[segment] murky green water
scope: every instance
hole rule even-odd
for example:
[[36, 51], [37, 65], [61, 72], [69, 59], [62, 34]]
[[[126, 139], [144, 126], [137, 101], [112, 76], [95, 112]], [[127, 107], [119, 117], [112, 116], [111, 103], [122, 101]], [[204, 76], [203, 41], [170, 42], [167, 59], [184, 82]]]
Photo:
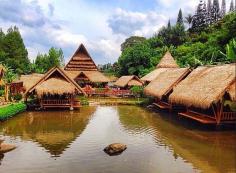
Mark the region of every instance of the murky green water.
[[[179, 123], [166, 114], [161, 116], [157, 113], [151, 112], [139, 107], [131, 106], [106, 107], [101, 106], [97, 107], [83, 107], [80, 111], [68, 112], [70, 111], [56, 112], [27, 112], [13, 118], [6, 122], [0, 124], [0, 137], [4, 138], [8, 143], [13, 143], [17, 145], [17, 149], [4, 155], [0, 155], [0, 173], [68, 173], [72, 172], [85, 173], [94, 173], [98, 172], [113, 173], [177, 173], [206, 172], [213, 173], [236, 172], [236, 136], [235, 131], [212, 131], [200, 130], [188, 125]], [[108, 156], [103, 152], [103, 148], [107, 145], [114, 142], [121, 142], [127, 144], [127, 150], [120, 155], [116, 156]]]

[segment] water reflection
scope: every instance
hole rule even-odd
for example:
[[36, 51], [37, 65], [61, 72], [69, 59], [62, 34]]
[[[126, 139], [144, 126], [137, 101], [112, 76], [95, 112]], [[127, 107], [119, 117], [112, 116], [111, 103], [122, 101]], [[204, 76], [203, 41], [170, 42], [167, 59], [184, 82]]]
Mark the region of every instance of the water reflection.
[[[88, 173], [101, 172], [135, 172], [139, 173], [174, 172], [208, 172], [212, 173], [229, 172], [236, 172], [235, 168], [236, 158], [236, 136], [235, 131], [223, 131], [219, 132], [202, 130], [184, 124], [184, 126], [167, 114], [162, 113], [161, 117], [159, 113], [150, 112], [143, 108], [132, 106], [100, 106], [98, 107], [83, 107], [80, 111], [48, 112], [26, 112], [10, 120], [0, 124], [0, 133], [6, 138], [10, 138], [12, 142], [17, 144], [18, 148], [2, 157], [0, 156], [0, 170], [4, 172], [25, 173], [25, 169], [29, 172], [42, 172], [46, 173], [69, 172], [84, 172]], [[128, 147], [126, 151], [120, 155], [115, 157], [110, 157], [103, 152], [103, 148], [112, 142], [118, 142], [125, 143]], [[50, 153], [50, 156], [56, 156], [57, 158], [47, 157], [46, 153]], [[18, 137], [22, 140], [18, 142]]]
[[[235, 131], [209, 131], [205, 130], [193, 129], [192, 124], [184, 125], [180, 122], [171, 119], [170, 115], [166, 113], [162, 113], [162, 117], [157, 113], [152, 113], [151, 112], [149, 116], [145, 116], [147, 111], [142, 109], [138, 110], [134, 108], [127, 109], [124, 107], [119, 107], [118, 109], [120, 116], [120, 120], [123, 125], [127, 131], [135, 133], [139, 133], [142, 131], [150, 132], [158, 145], [158, 146], [163, 145], [168, 147], [173, 153], [174, 158], [176, 159], [179, 157], [183, 158], [186, 161], [193, 164], [193, 166], [200, 170], [204, 172], [236, 172], [236, 136]], [[148, 130], [145, 129], [148, 127]]]
[[79, 111], [66, 111], [58, 112], [60, 111], [42, 112], [34, 112], [24, 113], [23, 115], [15, 117], [11, 120], [1, 124], [0, 129], [3, 133], [3, 135], [6, 135], [15, 137], [20, 136], [22, 140], [30, 140], [34, 141], [38, 143], [49, 152], [52, 156], [59, 157], [63, 152], [83, 131], [85, 128], [91, 115], [95, 112], [96, 108], [94, 107], [90, 107], [87, 109], [83, 109]]

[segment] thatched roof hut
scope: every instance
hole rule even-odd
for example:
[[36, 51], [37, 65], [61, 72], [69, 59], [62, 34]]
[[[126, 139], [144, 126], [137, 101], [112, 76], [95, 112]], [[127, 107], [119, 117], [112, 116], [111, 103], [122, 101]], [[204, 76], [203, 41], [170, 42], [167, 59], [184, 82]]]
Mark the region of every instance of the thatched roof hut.
[[64, 70], [66, 74], [76, 81], [80, 80], [89, 81], [95, 83], [109, 82], [111, 80], [109, 79], [104, 75], [101, 72], [97, 71], [66, 71]]
[[163, 72], [154, 80], [146, 86], [144, 90], [145, 94], [149, 95], [162, 99], [162, 97], [168, 94], [181, 80], [189, 74], [190, 70], [189, 68], [171, 68], [173, 69], [169, 69]]
[[104, 75], [100, 72], [99, 72], [97, 67], [92, 58], [86, 49], [83, 44], [81, 44], [69, 61], [65, 67], [64, 69], [68, 75], [72, 78], [77, 81], [77, 79], [81, 78], [81, 79], [90, 81], [91, 82], [109, 82], [109, 79]]
[[131, 76], [123, 76], [118, 79], [114, 84], [116, 86], [124, 88], [124, 87], [129, 86], [129, 87], [132, 86], [142, 86], [143, 84], [143, 83], [138, 77], [134, 75], [129, 75]]
[[213, 103], [217, 103], [224, 95], [228, 90], [232, 98], [235, 98], [232, 93], [236, 91], [235, 90], [232, 85], [236, 80], [236, 76], [235, 72], [236, 64], [226, 64], [228, 65], [215, 66], [211, 67], [207, 66], [202, 66], [197, 68], [174, 88], [173, 92], [170, 96], [169, 99], [171, 103], [184, 105], [188, 107], [195, 107], [205, 109], [209, 108]]
[[19, 80], [15, 81], [12, 82], [14, 83], [18, 83], [23, 82], [23, 86], [26, 92], [28, 89], [29, 89], [41, 79], [44, 75], [45, 74], [32, 73], [34, 74], [26, 75], [21, 75]]
[[4, 85], [4, 83], [3, 78], [2, 80], [5, 70], [4, 66], [0, 64], [0, 86], [3, 85]]
[[179, 67], [169, 51], [167, 51], [160, 61], [156, 67], [159, 68], [177, 68]]
[[229, 88], [229, 90], [227, 91], [230, 96], [230, 98], [231, 100], [236, 102], [236, 82], [234, 82]]
[[68, 94], [81, 93], [85, 94], [84, 92], [77, 83], [66, 74], [63, 70], [58, 67], [54, 67], [45, 74], [40, 80], [35, 83], [26, 91], [26, 95], [34, 91], [36, 92], [39, 97], [40, 97], [43, 95], [52, 94], [50, 95], [59, 94], [57, 95]]
[[175, 68], [179, 68], [179, 67], [176, 62], [172, 56], [169, 51], [167, 51], [160, 61], [158, 65], [157, 64], [156, 69], [149, 73], [140, 79], [145, 82], [150, 82], [158, 77], [160, 73], [161, 73], [169, 69]]

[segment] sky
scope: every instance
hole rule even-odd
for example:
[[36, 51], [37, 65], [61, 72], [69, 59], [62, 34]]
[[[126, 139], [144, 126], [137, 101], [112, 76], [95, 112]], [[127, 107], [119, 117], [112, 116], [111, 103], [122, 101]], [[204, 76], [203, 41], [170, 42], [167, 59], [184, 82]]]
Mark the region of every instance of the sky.
[[[199, 1], [200, 0], [0, 0], [0, 27], [6, 32], [9, 27], [14, 26], [18, 27], [23, 38], [25, 44], [28, 51], [28, 55], [31, 61], [35, 59], [38, 53], [47, 53], [51, 47], [62, 48], [66, 63], [70, 59], [73, 54], [80, 44], [83, 43], [96, 63], [99, 64], [112, 63], [116, 61], [120, 55], [120, 45], [129, 37], [133, 35], [139, 36], [150, 37], [164, 25], [166, 25], [169, 19], [174, 23], [179, 10], [181, 8], [185, 17], [188, 14], [193, 14]], [[228, 6], [230, 0], [226, 0]]]

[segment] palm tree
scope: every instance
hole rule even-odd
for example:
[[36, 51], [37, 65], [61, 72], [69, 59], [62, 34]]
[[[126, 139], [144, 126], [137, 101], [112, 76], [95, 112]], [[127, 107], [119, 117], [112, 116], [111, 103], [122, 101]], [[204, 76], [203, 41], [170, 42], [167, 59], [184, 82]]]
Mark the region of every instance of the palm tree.
[[3, 65], [4, 67], [5, 72], [4, 73], [3, 79], [5, 86], [5, 101], [9, 101], [9, 87], [12, 81], [17, 78], [17, 75], [14, 73], [12, 69], [5, 65]]
[[194, 17], [190, 14], [188, 14], [185, 18], [185, 23], [188, 23], [189, 27], [190, 28], [193, 18]]

